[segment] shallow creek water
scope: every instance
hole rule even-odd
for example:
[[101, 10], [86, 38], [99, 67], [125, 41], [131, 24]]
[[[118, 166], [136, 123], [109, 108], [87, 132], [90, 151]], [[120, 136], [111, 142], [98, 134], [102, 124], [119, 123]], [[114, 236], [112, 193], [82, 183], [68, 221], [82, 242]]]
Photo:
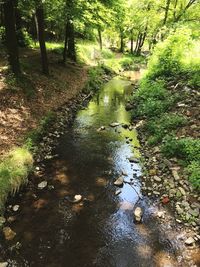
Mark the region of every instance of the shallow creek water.
[[[125, 109], [125, 103], [132, 90], [131, 82], [117, 77], [106, 84], [90, 102], [86, 108], [78, 113], [74, 122], [61, 139], [55, 152], [59, 156], [46, 164], [44, 176], [37, 182], [47, 179], [50, 187], [42, 190], [34, 189], [34, 193], [28, 191], [18, 200], [20, 207], [16, 221], [12, 223], [11, 227], [17, 234], [14, 240], [6, 244], [8, 248], [4, 256], [11, 266], [86, 267], [122, 267], [185, 266], [179, 263], [180, 255], [175, 229], [171, 229], [167, 224], [161, 223], [154, 214], [158, 210], [158, 206], [145, 197], [139, 198], [141, 186], [140, 182], [141, 170], [140, 165], [129, 161], [130, 157], [140, 157], [139, 150], [139, 144], [136, 130], [122, 127], [123, 124], [130, 124], [131, 116]], [[134, 184], [134, 190], [129, 184], [125, 184], [121, 190], [121, 194], [115, 195], [117, 188], [113, 184], [114, 180], [122, 175], [122, 171], [126, 182], [133, 178]], [[142, 224], [135, 224], [133, 216], [134, 205], [142, 207], [144, 213]], [[86, 200], [76, 204], [71, 204], [64, 196], [72, 197], [76, 194], [81, 194]], [[108, 125], [116, 121], [121, 124], [115, 128]], [[100, 126], [105, 126], [105, 130], [98, 131]], [[137, 71], [136, 77], [140, 76]]]

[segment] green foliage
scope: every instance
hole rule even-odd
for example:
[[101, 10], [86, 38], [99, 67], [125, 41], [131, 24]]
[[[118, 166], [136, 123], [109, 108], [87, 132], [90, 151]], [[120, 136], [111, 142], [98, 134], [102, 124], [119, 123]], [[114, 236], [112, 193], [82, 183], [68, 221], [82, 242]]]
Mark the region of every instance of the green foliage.
[[189, 175], [189, 179], [192, 184], [195, 188], [200, 189], [200, 161], [192, 161], [191, 164], [188, 165], [187, 170], [187, 171]]
[[142, 79], [138, 90], [131, 100], [133, 103], [137, 103], [137, 105], [134, 111], [133, 112], [133, 116], [145, 116], [150, 118], [155, 116], [159, 116], [163, 113], [167, 111], [177, 100], [177, 96], [175, 95], [171, 95], [169, 91], [165, 88], [165, 82], [162, 80], [150, 80], [149, 77], [146, 77]]
[[154, 79], [157, 77], [168, 77], [179, 74], [183, 68], [183, 60], [185, 56], [189, 50], [189, 48], [192, 42], [191, 37], [191, 32], [185, 28], [181, 28], [169, 35], [167, 39], [157, 45], [152, 56], [151, 57], [148, 64], [148, 76]]
[[89, 93], [91, 90], [94, 91], [98, 90], [101, 85], [103, 81], [102, 82], [102, 77], [104, 73], [104, 70], [101, 65], [98, 66], [90, 68], [88, 73], [89, 77], [87, 84], [85, 88], [85, 92]]
[[186, 161], [187, 162], [196, 161], [200, 161], [200, 139], [194, 139], [189, 137], [185, 138], [178, 139], [173, 136], [167, 136], [164, 140], [163, 146], [162, 147], [162, 151], [165, 156], [169, 157], [173, 157], [175, 156]]
[[0, 27], [0, 46], [4, 44], [5, 42], [5, 27], [1, 26]]
[[154, 145], [160, 142], [161, 142], [165, 135], [174, 130], [174, 131], [181, 126], [185, 125], [186, 123], [187, 122], [185, 117], [176, 114], [170, 113], [169, 114], [165, 114], [159, 118], [156, 118], [151, 120], [147, 122], [145, 126], [145, 131], [151, 136], [148, 138], [148, 142], [150, 145]]
[[32, 167], [33, 163], [33, 159], [32, 156], [28, 150], [24, 147], [22, 148], [17, 148], [10, 152], [9, 155], [0, 162], [0, 214], [3, 210], [4, 204], [6, 200], [9, 193], [13, 195], [18, 191], [21, 185], [27, 182], [27, 177], [29, 172]]
[[23, 28], [17, 31], [18, 46], [19, 45], [21, 47], [32, 47], [33, 43], [33, 41], [30, 35], [26, 29], [24, 28]]
[[189, 176], [189, 179], [194, 187], [200, 189], [200, 139], [194, 139], [189, 137], [185, 138], [178, 139], [173, 136], [167, 136], [164, 141], [162, 148], [162, 152], [165, 156], [170, 157], [176, 157], [182, 160], [183, 160], [185, 167], [186, 165], [186, 170]]

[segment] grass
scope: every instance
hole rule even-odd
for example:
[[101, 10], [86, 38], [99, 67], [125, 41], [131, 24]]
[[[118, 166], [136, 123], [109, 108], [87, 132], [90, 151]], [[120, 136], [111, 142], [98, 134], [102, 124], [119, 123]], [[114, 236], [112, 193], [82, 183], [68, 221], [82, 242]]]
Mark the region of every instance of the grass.
[[21, 185], [25, 184], [27, 181], [27, 176], [33, 165], [33, 159], [31, 154], [27, 148], [25, 147], [21, 147], [23, 148], [18, 148], [14, 149], [10, 152], [8, 156], [3, 159], [0, 164], [0, 214], [2, 214], [4, 207], [5, 202], [9, 194], [13, 195], [20, 189]]

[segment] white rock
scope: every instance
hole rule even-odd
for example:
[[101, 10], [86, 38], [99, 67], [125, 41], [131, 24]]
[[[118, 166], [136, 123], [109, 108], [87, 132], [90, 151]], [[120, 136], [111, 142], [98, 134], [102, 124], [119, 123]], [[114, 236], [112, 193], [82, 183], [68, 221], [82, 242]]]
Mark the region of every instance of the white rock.
[[112, 127], [116, 127], [120, 125], [120, 123], [114, 122], [109, 125]]
[[164, 217], [164, 212], [163, 211], [159, 211], [158, 210], [157, 215], [159, 218], [163, 218], [164, 220], [165, 215]]
[[141, 208], [140, 207], [136, 207], [136, 209], [134, 211], [134, 215], [135, 221], [139, 223], [140, 221], [141, 223], [143, 213]]
[[44, 189], [47, 185], [48, 184], [47, 181], [42, 181], [42, 182], [38, 184], [38, 188], [40, 189]]
[[115, 195], [119, 195], [122, 191], [119, 189], [120, 190], [116, 190]]
[[19, 210], [20, 206], [18, 205], [14, 205], [12, 209], [13, 209], [14, 212], [17, 212]]
[[74, 197], [74, 201], [72, 202], [76, 203], [81, 201], [82, 199], [82, 195], [75, 195]]
[[114, 183], [114, 185], [118, 186], [122, 186], [124, 182], [124, 178], [123, 177], [119, 177]]
[[0, 262], [0, 267], [7, 267], [8, 266], [8, 262]]
[[185, 244], [188, 245], [193, 245], [191, 244], [195, 243], [195, 241], [193, 237], [189, 237], [189, 238], [185, 240]]

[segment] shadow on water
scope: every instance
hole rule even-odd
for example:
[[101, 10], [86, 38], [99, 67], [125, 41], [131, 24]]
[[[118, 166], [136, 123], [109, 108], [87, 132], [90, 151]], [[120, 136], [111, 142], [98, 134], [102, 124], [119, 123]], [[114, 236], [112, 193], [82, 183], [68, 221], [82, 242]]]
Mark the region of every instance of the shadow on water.
[[[26, 192], [20, 200], [21, 209], [16, 219], [12, 224], [12, 228], [17, 234], [16, 238], [11, 242], [7, 244], [8, 248], [4, 256], [11, 266], [41, 266], [56, 267], [60, 266], [77, 267], [105, 267], [180, 266], [177, 261], [179, 249], [175, 240], [175, 234], [173, 229], [168, 229], [166, 225], [161, 225], [153, 214], [157, 208], [145, 197], [138, 202], [138, 195], [128, 183], [123, 186], [121, 194], [115, 195], [116, 189], [113, 184], [114, 180], [123, 174], [126, 181], [133, 179], [135, 191], [140, 192], [140, 185], [141, 167], [137, 164], [129, 162], [130, 156], [139, 157], [139, 144], [135, 130], [124, 125], [129, 125], [131, 120], [130, 113], [125, 110], [125, 101], [132, 91], [131, 82], [116, 78], [106, 84], [98, 94], [91, 100], [87, 108], [79, 112], [73, 125], [62, 138], [55, 152], [59, 157], [47, 163], [43, 179], [48, 179], [50, 185], [54, 186], [53, 190], [47, 189], [38, 192], [36, 187]], [[136, 203], [144, 209], [143, 224], [135, 224], [133, 218], [133, 210]], [[85, 199], [81, 203], [73, 204], [63, 198], [67, 196], [73, 196], [80, 193]], [[114, 122], [119, 122], [120, 126], [112, 127], [108, 126]], [[97, 131], [101, 126], [105, 126], [105, 130]]]

